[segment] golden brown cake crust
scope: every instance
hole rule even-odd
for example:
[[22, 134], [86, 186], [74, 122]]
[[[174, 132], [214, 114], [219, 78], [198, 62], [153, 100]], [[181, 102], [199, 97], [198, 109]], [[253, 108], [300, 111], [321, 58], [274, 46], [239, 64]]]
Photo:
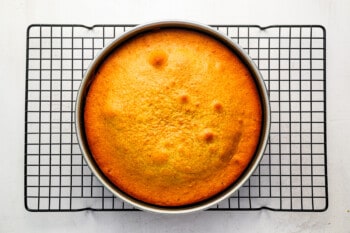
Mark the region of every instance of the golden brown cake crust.
[[260, 136], [262, 117], [261, 103], [255, 83], [246, 67], [232, 52], [219, 42], [203, 34], [189, 30], [179, 29], [162, 29], [141, 35], [125, 43], [108, 57], [99, 69], [87, 95], [84, 115], [85, 129], [89, 147], [98, 165], [105, 175], [119, 188], [130, 195], [144, 202], [162, 206], [178, 206], [190, 204], [206, 199], [225, 189], [240, 176], [254, 155]]

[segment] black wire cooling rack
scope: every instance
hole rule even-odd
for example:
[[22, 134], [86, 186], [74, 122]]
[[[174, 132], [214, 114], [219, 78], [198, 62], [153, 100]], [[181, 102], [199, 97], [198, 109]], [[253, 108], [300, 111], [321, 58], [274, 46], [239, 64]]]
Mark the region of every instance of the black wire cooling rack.
[[[263, 159], [253, 175], [238, 192], [228, 199], [221, 202], [210, 210], [251, 210], [268, 209], [282, 211], [325, 211], [328, 205], [326, 143], [326, 37], [324, 27], [316, 25], [297, 25], [260, 27], [253, 25], [213, 25], [212, 27], [229, 36], [246, 50], [258, 66], [264, 78], [268, 91], [271, 107], [271, 127], [269, 141]], [[75, 99], [83, 74], [94, 57], [105, 45], [122, 33], [130, 29], [136, 25], [99, 25], [92, 27], [80, 25], [30, 25], [27, 34], [25, 128], [25, 206], [27, 210], [34, 211], [127, 210], [136, 210], [112, 195], [92, 174], [82, 156], [75, 133], [74, 118]]]

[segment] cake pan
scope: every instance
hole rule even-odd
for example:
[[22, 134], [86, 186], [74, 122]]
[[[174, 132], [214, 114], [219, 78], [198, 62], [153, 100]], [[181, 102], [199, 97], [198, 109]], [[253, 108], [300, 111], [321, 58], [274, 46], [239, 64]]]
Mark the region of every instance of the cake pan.
[[[158, 213], [169, 214], [176, 214], [189, 213], [207, 209], [225, 199], [229, 197], [241, 187], [251, 176], [258, 165], [263, 155], [268, 138], [270, 126], [270, 110], [267, 92], [262, 76], [255, 64], [243, 49], [237, 44], [233, 42], [230, 38], [223, 34], [206, 25], [185, 21], [159, 21], [138, 26], [123, 34], [112, 42], [102, 50], [96, 58], [91, 63], [84, 76], [76, 99], [75, 120], [77, 138], [83, 155], [88, 165], [93, 173], [105, 187], [122, 200], [129, 203], [139, 209]], [[95, 73], [99, 66], [112, 51], [129, 39], [137, 35], [148, 31], [161, 29], [163, 28], [179, 28], [195, 30], [206, 34], [225, 44], [229, 48], [243, 61], [250, 71], [254, 79], [260, 95], [263, 113], [262, 128], [259, 143], [254, 156], [249, 165], [239, 179], [226, 189], [213, 197], [209, 199], [191, 205], [176, 207], [168, 207], [158, 206], [142, 202], [130, 196], [119, 189], [105, 177], [97, 165], [89, 149], [84, 128], [84, 112], [85, 98], [87, 94]]]

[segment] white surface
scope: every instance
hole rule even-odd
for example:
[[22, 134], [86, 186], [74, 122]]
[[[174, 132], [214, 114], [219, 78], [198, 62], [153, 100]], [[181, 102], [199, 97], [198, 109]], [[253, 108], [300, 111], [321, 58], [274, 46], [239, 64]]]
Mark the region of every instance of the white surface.
[[[119, 1], [115, 0], [103, 1], [48, 1], [0, 0], [0, 70], [1, 74], [0, 83], [0, 159], [0, 233], [20, 232], [196, 232], [350, 232], [350, 168], [350, 90], [350, 66], [348, 60], [350, 49], [350, 15], [350, 2], [346, 0], [292, 1], [219, 1], [215, 0], [195, 1], [186, 0], [176, 1]], [[87, 25], [102, 24], [142, 23], [157, 19], [170, 19], [186, 19], [213, 24], [257, 24], [261, 25], [282, 24], [323, 24], [327, 30], [327, 102], [329, 209], [324, 213], [298, 213], [265, 211], [249, 212], [204, 212], [181, 216], [164, 216], [141, 212], [134, 213], [116, 212], [93, 212], [89, 211], [74, 213], [29, 213], [24, 208], [24, 193], [23, 189], [24, 175], [24, 106], [25, 84], [25, 46], [27, 25], [34, 23], [79, 23]]]

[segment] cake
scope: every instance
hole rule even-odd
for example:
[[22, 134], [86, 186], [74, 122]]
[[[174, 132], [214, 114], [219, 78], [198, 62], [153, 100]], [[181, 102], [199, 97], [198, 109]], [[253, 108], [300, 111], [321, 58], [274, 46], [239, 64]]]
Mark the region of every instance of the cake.
[[86, 97], [84, 111], [84, 127], [89, 149], [100, 170], [116, 187], [135, 199], [157, 206], [181, 206], [193, 204], [210, 198], [226, 189], [240, 177], [249, 164], [255, 153], [260, 137], [262, 121], [262, 104], [254, 79], [246, 66], [235, 53], [222, 43], [203, 33], [187, 29], [166, 28], [147, 32], [131, 38], [115, 49], [102, 63], [97, 70]]

